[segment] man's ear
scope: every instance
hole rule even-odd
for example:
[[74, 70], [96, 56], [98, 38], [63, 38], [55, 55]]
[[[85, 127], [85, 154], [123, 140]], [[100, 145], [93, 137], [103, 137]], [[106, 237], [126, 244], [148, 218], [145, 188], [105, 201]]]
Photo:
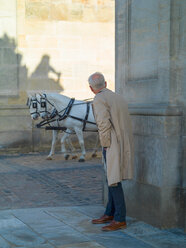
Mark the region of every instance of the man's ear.
[[93, 86], [89, 86], [92, 92], [95, 93], [93, 88], [91, 87]]
[[105, 89], [107, 86], [107, 82], [105, 80]]

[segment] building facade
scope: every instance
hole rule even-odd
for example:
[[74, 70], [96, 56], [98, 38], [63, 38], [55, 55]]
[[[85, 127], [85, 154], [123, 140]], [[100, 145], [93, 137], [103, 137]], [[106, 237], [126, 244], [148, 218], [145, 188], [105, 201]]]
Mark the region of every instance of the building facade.
[[110, 89], [114, 89], [114, 10], [114, 0], [0, 0], [0, 153], [7, 151], [29, 152], [34, 151], [48, 150], [51, 142], [51, 132], [39, 130], [35, 128], [35, 122], [32, 123], [26, 103], [28, 94], [33, 94], [36, 92], [57, 92], [78, 99], [86, 99], [94, 96], [89, 89], [87, 80], [90, 74], [98, 70], [103, 72], [107, 78]]

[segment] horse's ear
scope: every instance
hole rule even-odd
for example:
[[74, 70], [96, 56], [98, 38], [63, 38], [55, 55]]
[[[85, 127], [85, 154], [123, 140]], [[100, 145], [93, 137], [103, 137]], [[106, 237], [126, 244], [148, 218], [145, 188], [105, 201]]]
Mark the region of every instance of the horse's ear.
[[28, 97], [27, 100], [26, 105], [29, 106], [30, 104], [30, 97]]
[[31, 96], [28, 92], [27, 95], [26, 107], [27, 106], [29, 106], [30, 102]]
[[39, 93], [40, 97], [43, 97], [44, 94], [43, 93]]
[[41, 95], [40, 93], [36, 93], [36, 98], [39, 102], [40, 101]]

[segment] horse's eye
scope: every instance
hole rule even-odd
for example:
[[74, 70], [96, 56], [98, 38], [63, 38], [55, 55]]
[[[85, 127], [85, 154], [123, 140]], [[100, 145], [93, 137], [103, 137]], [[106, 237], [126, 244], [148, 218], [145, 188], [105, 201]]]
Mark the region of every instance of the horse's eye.
[[41, 102], [41, 107], [44, 108], [46, 107], [46, 102]]
[[37, 108], [37, 103], [33, 103], [32, 106], [33, 108]]

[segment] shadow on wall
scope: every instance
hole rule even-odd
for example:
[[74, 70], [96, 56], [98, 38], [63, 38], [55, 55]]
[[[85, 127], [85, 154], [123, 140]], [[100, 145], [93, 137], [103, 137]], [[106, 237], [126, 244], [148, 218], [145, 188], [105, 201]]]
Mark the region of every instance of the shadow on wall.
[[[56, 71], [50, 64], [50, 57], [47, 55], [43, 55], [39, 64], [36, 68], [34, 72], [33, 72], [28, 80], [28, 89], [35, 90], [55, 91], [59, 91], [60, 92], [65, 89], [60, 85], [60, 81], [61, 73]], [[52, 76], [50, 78], [50, 75], [52, 72]], [[55, 76], [56, 78], [53, 77]]]
[[6, 33], [0, 39], [0, 96], [10, 97], [13, 96], [19, 97], [21, 91], [47, 91], [60, 92], [64, 90], [61, 84], [62, 79], [61, 78], [61, 72], [57, 72], [50, 64], [50, 58], [48, 54], [43, 55], [40, 62], [36, 67], [33, 73], [28, 77], [28, 67], [22, 63], [23, 56], [16, 51], [17, 47], [15, 39], [10, 38]]

